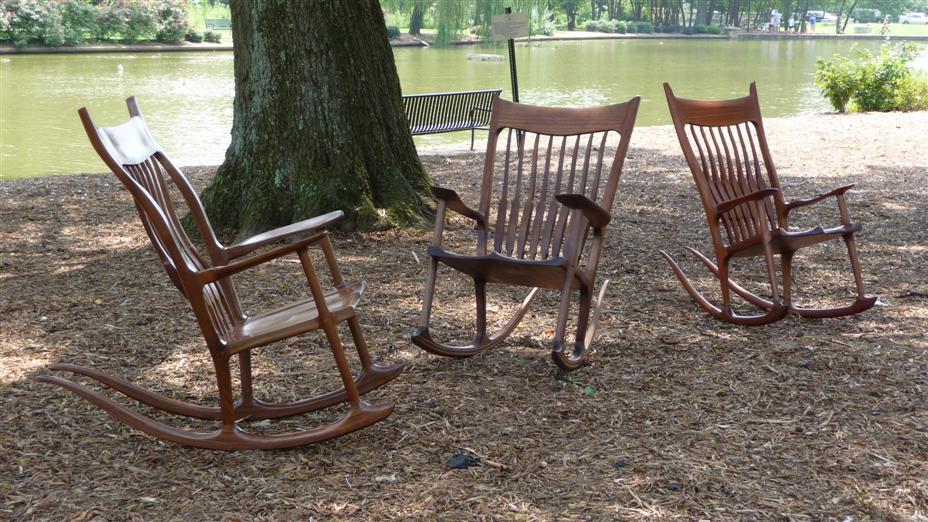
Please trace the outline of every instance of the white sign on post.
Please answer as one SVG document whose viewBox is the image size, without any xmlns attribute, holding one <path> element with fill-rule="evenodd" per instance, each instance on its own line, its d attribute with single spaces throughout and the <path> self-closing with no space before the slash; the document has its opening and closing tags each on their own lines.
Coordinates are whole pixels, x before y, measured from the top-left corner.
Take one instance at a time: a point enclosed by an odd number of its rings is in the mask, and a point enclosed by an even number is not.
<svg viewBox="0 0 928 522">
<path fill-rule="evenodd" d="M 492 18 L 492 39 L 495 41 L 512 39 L 529 36 L 529 22 L 527 13 L 507 13 L 509 14 L 494 15 Z"/>
</svg>

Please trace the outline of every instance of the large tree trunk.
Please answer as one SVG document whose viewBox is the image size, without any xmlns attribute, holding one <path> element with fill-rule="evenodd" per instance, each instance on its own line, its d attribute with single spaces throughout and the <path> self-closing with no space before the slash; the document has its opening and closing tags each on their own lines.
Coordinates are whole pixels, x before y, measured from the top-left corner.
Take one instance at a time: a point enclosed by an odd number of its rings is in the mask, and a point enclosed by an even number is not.
<svg viewBox="0 0 928 522">
<path fill-rule="evenodd" d="M 345 210 L 344 228 L 365 228 L 418 222 L 430 214 L 429 179 L 420 162 L 404 116 L 400 85 L 378 0 L 330 0 L 314 3 L 310 10 L 301 2 L 231 0 L 235 88 L 232 141 L 222 165 L 202 196 L 213 225 L 249 234 L 334 210 Z"/>
<path fill-rule="evenodd" d="M 421 35 L 421 31 L 424 15 L 424 8 L 421 2 L 415 2 L 411 14 L 409 25 L 409 34 L 417 37 Z"/>
</svg>

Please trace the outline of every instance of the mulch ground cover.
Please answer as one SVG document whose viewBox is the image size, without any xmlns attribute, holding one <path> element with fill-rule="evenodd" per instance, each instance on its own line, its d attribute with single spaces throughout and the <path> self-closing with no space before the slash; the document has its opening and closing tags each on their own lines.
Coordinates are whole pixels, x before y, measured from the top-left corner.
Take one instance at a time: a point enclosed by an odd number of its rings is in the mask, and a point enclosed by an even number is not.
<svg viewBox="0 0 928 522">
<path fill-rule="evenodd" d="M 739 327 L 715 321 L 690 301 L 656 251 L 669 250 L 709 295 L 717 298 L 717 286 L 682 249 L 687 244 L 711 253 L 705 219 L 671 128 L 636 129 L 609 230 L 599 278 L 611 280 L 600 332 L 588 365 L 571 374 L 558 373 L 549 358 L 558 292 L 545 292 L 509 341 L 485 354 L 462 361 L 431 356 L 407 341 L 418 319 L 431 230 L 400 230 L 338 235 L 334 244 L 347 279 L 365 279 L 370 286 L 359 312 L 369 343 L 379 359 L 407 363 L 405 375 L 366 396 L 370 402 L 395 402 L 397 411 L 384 422 L 334 441 L 285 451 L 218 452 L 184 448 L 131 430 L 72 394 L 31 379 L 56 361 L 83 364 L 133 380 L 172 397 L 211 405 L 215 392 L 211 363 L 191 312 L 156 260 L 126 192 L 112 175 L 66 176 L 3 182 L 0 225 L 0 519 L 103 520 L 433 519 L 600 520 L 608 519 L 925 520 L 928 513 L 928 279 L 928 114 L 810 116 L 769 121 L 768 132 L 788 200 L 803 198 L 857 181 L 849 200 L 852 217 L 865 225 L 859 241 L 867 289 L 881 298 L 880 306 L 855 317 L 825 320 L 786 319 L 763 327 Z M 256 351 L 257 391 L 270 399 L 291 400 L 337 386 L 337 371 L 322 339 L 310 335 Z M 802 253 L 796 262 L 796 301 L 807 304 L 835 304 L 852 300 L 853 286 L 842 243 L 832 242 Z M 305 282 L 294 257 L 266 265 L 236 280 L 247 310 L 256 311 L 305 296 Z M 473 307 L 470 282 L 444 270 L 432 332 L 465 339 Z M 436 184 L 456 188 L 467 201 L 476 202 L 481 155 L 423 157 Z M 250 430 L 274 432 L 313 427 L 338 411 L 267 423 L 243 423 Z M 522 296 L 521 291 L 491 287 L 491 313 L 502 319 Z M 474 235 L 463 220 L 453 220 L 446 244 L 465 250 Z M 819 213 L 804 214 L 803 223 L 838 223 L 832 201 Z M 205 186 L 214 168 L 186 169 L 198 188 Z M 735 274 L 758 282 L 758 265 L 744 262 Z M 209 426 L 157 416 L 185 428 Z"/>
</svg>

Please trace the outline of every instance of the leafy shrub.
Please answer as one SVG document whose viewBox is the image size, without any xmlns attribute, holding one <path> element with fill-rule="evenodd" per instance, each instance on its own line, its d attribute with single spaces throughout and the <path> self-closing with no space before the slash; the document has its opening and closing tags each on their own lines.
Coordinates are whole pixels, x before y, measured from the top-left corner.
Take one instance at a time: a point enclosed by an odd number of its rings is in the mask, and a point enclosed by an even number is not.
<svg viewBox="0 0 928 522">
<path fill-rule="evenodd" d="M 125 7 L 118 3 L 109 3 L 101 5 L 97 15 L 97 38 L 101 40 L 108 39 L 116 39 L 122 36 L 126 30 L 127 19 Z"/>
<path fill-rule="evenodd" d="M 890 49 L 884 47 L 879 58 L 875 58 L 869 50 L 858 51 L 858 61 L 859 73 L 857 89 L 853 97 L 856 108 L 862 111 L 877 111 L 884 112 L 896 110 L 895 99 L 895 94 L 901 80 L 912 76 L 912 72 L 908 69 L 908 65 L 918 54 L 913 45 L 904 45 Z"/>
<path fill-rule="evenodd" d="M 583 28 L 587 31 L 600 32 L 611 32 L 611 27 L 607 20 L 593 20 L 587 21 Z"/>
<path fill-rule="evenodd" d="M 654 27 L 654 32 L 661 33 L 677 33 L 681 32 L 681 27 L 677 25 L 671 24 L 659 24 Z"/>
<path fill-rule="evenodd" d="M 221 43 L 222 34 L 212 31 L 206 31 L 203 36 L 203 40 L 210 43 L 217 43 L 215 44 Z"/>
<path fill-rule="evenodd" d="M 544 35 L 549 36 L 553 35 L 556 29 L 556 24 L 551 10 L 547 8 L 532 8 L 529 22 L 530 28 L 530 35 Z"/>
<path fill-rule="evenodd" d="M 162 0 L 155 5 L 157 30 L 156 35 L 157 40 L 163 42 L 174 42 L 184 38 L 188 30 L 188 26 L 185 9 L 181 3 L 175 0 Z"/>
<path fill-rule="evenodd" d="M 928 110 L 928 76 L 923 73 L 914 74 L 902 79 L 898 83 L 897 88 L 894 94 L 894 99 L 896 110 L 903 111 L 923 111 Z"/>
<path fill-rule="evenodd" d="M 858 73 L 856 65 L 847 58 L 836 53 L 827 61 L 821 57 L 817 59 L 815 74 L 814 78 L 822 93 L 839 113 L 844 113 L 850 100 L 857 88 L 858 82 Z"/>
<path fill-rule="evenodd" d="M 696 34 L 707 34 L 709 29 L 709 25 L 704 25 L 701 24 L 693 26 L 693 29 Z"/>
<path fill-rule="evenodd" d="M 84 42 L 87 36 L 96 34 L 98 32 L 97 23 L 97 10 L 91 4 L 77 0 L 66 0 L 61 7 L 61 14 L 64 33 L 64 40 L 67 45 L 74 45 Z"/>
<path fill-rule="evenodd" d="M 637 33 L 638 31 L 638 23 L 639 22 L 630 20 L 625 22 L 626 26 L 627 33 Z"/>
<path fill-rule="evenodd" d="M 623 21 L 616 21 L 614 33 L 625 34 L 628 32 L 627 23 Z"/>
<path fill-rule="evenodd" d="M 709 25 L 707 26 L 706 27 L 706 33 L 708 34 L 717 35 L 721 34 L 721 29 L 719 26 L 713 25 Z"/>
<path fill-rule="evenodd" d="M 152 35 L 157 32 L 157 26 L 156 11 L 153 4 L 146 2 L 125 2 L 120 2 L 125 8 L 124 14 L 125 18 L 125 29 L 122 35 L 124 41 L 131 42 L 135 42 Z"/>
<path fill-rule="evenodd" d="M 816 64 L 815 81 L 823 94 L 839 112 L 845 112 L 850 102 L 856 110 L 869 111 L 917 110 L 928 107 L 928 77 L 922 74 L 916 75 L 907 67 L 919 53 L 913 44 L 903 44 L 892 48 L 884 47 L 877 58 L 868 50 L 855 49 L 851 58 L 836 54 L 828 60 L 819 57 Z"/>
<path fill-rule="evenodd" d="M 203 42 L 205 38 L 204 35 L 194 30 L 192 30 L 184 35 L 184 40 L 190 42 L 195 43 L 199 43 Z"/>
<path fill-rule="evenodd" d="M 48 2 L 36 0 L 4 0 L 2 4 L 4 36 L 13 42 L 15 47 L 20 48 L 25 47 L 32 40 L 40 40 L 46 45 L 52 46 L 61 45 L 64 39 L 60 13 L 56 10 L 50 9 Z"/>
<path fill-rule="evenodd" d="M 654 32 L 654 26 L 651 22 L 647 21 L 638 22 L 637 28 L 637 32 L 642 33 L 649 34 Z"/>
<path fill-rule="evenodd" d="M 400 36 L 400 29 L 396 26 L 388 26 L 387 29 L 387 35 L 390 40 L 397 38 Z"/>
</svg>

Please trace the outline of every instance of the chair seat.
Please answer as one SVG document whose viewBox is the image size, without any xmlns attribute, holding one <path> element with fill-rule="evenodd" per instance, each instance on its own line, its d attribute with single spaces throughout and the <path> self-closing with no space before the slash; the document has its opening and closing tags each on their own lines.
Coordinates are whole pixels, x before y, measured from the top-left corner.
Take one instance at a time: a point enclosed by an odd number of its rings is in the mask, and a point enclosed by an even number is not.
<svg viewBox="0 0 928 522">
<path fill-rule="evenodd" d="M 559 289 L 563 287 L 567 263 L 565 258 L 559 257 L 546 260 L 528 260 L 504 256 L 496 252 L 481 256 L 465 256 L 452 253 L 435 246 L 428 246 L 427 253 L 433 258 L 458 271 L 488 283 L 499 283 L 553 289 Z M 571 287 L 575 289 L 589 285 L 587 273 L 577 268 Z"/>
<path fill-rule="evenodd" d="M 858 223 L 851 223 L 847 225 L 825 229 L 819 226 L 802 231 L 792 232 L 779 228 L 771 232 L 771 246 L 774 254 L 781 254 L 785 252 L 795 252 L 801 248 L 841 237 L 846 234 L 859 232 L 863 226 Z M 758 241 L 752 244 L 747 245 L 742 249 L 738 249 L 738 245 L 733 245 L 734 252 L 731 257 L 751 257 L 764 255 L 763 242 Z"/>
<path fill-rule="evenodd" d="M 307 299 L 258 315 L 250 317 L 233 330 L 227 348 L 230 353 L 235 353 L 292 337 L 320 328 L 319 315 L 314 299 Z M 337 323 L 355 316 L 355 309 L 366 287 L 365 282 L 357 282 L 334 290 L 325 294 L 326 305 Z"/>
</svg>

